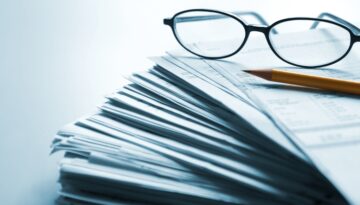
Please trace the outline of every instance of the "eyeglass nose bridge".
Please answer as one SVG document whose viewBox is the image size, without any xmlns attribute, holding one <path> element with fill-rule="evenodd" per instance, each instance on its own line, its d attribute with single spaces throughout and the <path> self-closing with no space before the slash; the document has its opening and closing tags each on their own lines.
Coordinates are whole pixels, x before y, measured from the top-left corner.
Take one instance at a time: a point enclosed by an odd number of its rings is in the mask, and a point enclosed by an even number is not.
<svg viewBox="0 0 360 205">
<path fill-rule="evenodd" d="M 251 24 L 253 25 L 248 25 L 248 28 L 249 32 L 256 31 L 256 32 L 260 32 L 264 34 L 266 34 L 268 32 L 269 28 L 267 26 L 261 25 L 255 25 Z"/>
</svg>

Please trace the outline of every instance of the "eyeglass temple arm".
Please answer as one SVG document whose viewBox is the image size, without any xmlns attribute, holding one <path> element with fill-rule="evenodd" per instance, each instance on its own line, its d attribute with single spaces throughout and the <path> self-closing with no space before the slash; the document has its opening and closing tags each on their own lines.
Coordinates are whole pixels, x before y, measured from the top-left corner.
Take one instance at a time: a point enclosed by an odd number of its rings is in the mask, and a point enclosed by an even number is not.
<svg viewBox="0 0 360 205">
<path fill-rule="evenodd" d="M 262 25 L 270 26 L 269 25 L 266 21 L 261 15 L 256 12 L 250 11 L 240 12 L 242 11 L 236 11 L 234 12 L 230 12 L 233 14 L 237 16 L 239 16 L 246 15 L 255 17 Z"/>
<path fill-rule="evenodd" d="M 177 23 L 186 22 L 200 21 L 209 20 L 213 20 L 225 18 L 225 16 L 219 15 L 206 15 L 204 16 L 194 16 L 180 17 L 176 19 L 177 21 Z M 259 14 L 255 12 L 249 11 L 242 12 L 238 11 L 234 12 L 229 12 L 232 14 L 236 16 L 242 16 L 247 15 L 255 17 L 262 25 L 270 26 L 269 25 L 263 17 Z M 171 25 L 171 19 L 164 19 L 164 24 L 167 25 Z M 272 29 L 272 32 L 276 34 L 278 32 L 274 29 Z"/>
<path fill-rule="evenodd" d="M 330 13 L 324 12 L 319 15 L 318 18 L 322 19 L 327 17 L 342 24 L 347 27 L 357 35 L 359 35 L 360 33 L 360 29 L 358 27 L 343 19 Z M 311 29 L 312 29 L 316 28 L 320 22 L 318 20 L 316 23 L 315 21 L 311 27 Z"/>
</svg>

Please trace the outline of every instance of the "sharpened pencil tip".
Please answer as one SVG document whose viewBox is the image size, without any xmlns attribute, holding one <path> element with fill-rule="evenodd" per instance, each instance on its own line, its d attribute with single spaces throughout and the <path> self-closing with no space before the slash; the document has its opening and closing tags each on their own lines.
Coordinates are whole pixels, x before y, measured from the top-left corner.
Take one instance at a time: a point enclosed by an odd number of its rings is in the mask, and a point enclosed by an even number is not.
<svg viewBox="0 0 360 205">
<path fill-rule="evenodd" d="M 271 80 L 272 78 L 272 70 L 270 69 L 255 69 L 253 70 L 242 70 L 245 72 L 256 76 L 267 80 Z"/>
</svg>

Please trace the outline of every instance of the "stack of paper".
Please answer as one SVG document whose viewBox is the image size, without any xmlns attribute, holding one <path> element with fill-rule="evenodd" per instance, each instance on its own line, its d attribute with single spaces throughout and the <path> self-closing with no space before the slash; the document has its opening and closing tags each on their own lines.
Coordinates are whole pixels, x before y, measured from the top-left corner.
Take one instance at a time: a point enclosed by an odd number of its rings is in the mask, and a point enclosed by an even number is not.
<svg viewBox="0 0 360 205">
<path fill-rule="evenodd" d="M 59 204 L 267 204 L 360 204 L 360 196 L 357 192 L 360 188 L 359 166 L 360 112 L 360 101 L 357 97 L 300 88 L 268 82 L 245 73 L 242 69 L 252 67 L 284 66 L 260 40 L 252 46 L 230 60 L 209 61 L 192 56 L 183 51 L 169 52 L 166 56 L 151 58 L 157 65 L 143 73 L 137 73 L 129 78 L 131 83 L 107 97 L 108 101 L 99 107 L 99 112 L 70 124 L 59 131 L 53 143 L 53 153 L 60 150 L 67 151 L 60 164 L 60 181 L 61 187 Z M 360 63 L 354 50 L 350 57 L 338 65 L 341 69 L 332 68 L 300 71 L 345 78 L 360 78 Z"/>
</svg>

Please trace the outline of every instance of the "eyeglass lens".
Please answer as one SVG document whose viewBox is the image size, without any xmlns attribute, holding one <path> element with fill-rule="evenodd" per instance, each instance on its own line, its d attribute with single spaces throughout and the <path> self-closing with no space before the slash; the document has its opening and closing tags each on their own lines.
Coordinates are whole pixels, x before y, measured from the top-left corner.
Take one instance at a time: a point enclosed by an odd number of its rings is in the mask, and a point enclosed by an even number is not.
<svg viewBox="0 0 360 205">
<path fill-rule="evenodd" d="M 214 12 L 193 11 L 195 12 L 187 12 L 179 15 L 174 19 L 175 27 L 175 31 L 178 39 L 185 48 L 199 55 L 209 57 L 219 57 L 229 55 L 237 51 L 244 42 L 246 32 L 242 24 L 234 18 Z"/>
<path fill-rule="evenodd" d="M 297 65 L 308 66 L 316 66 L 323 65 L 334 62 L 343 56 L 349 49 L 351 42 L 351 34 L 345 29 L 335 24 L 323 21 L 318 21 L 308 19 L 310 20 L 295 20 L 285 21 L 275 25 L 271 29 L 276 29 L 277 34 L 270 32 L 269 37 L 270 43 L 277 54 L 286 61 Z"/>
</svg>

